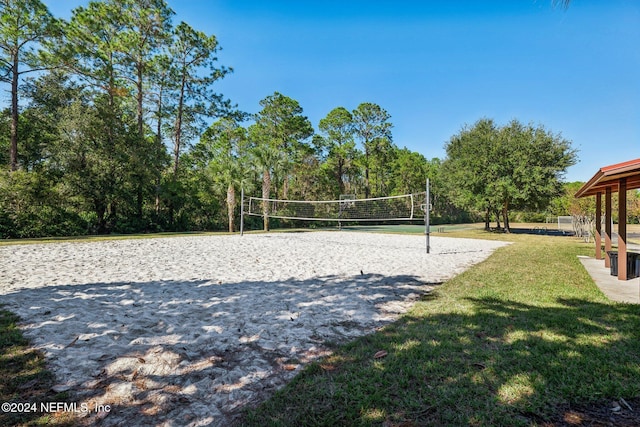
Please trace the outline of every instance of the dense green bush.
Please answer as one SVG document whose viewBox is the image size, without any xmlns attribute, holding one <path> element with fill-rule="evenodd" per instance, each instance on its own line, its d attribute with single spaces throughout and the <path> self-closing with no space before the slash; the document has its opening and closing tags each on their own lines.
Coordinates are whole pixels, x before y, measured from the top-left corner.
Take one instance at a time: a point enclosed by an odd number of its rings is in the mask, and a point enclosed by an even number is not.
<svg viewBox="0 0 640 427">
<path fill-rule="evenodd" d="M 31 206 L 26 209 L 15 212 L 9 212 L 5 210 L 0 210 L 0 238 L 22 238 L 67 236 L 84 235 L 88 234 L 88 224 L 76 213 L 72 211 L 50 206 L 43 206 L 35 207 Z"/>
</svg>

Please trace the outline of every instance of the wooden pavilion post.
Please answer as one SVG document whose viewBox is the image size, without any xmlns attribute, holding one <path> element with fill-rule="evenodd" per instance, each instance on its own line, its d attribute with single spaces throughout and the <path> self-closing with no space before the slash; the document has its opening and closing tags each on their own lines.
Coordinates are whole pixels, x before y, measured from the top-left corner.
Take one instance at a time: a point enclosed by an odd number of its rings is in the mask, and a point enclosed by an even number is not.
<svg viewBox="0 0 640 427">
<path fill-rule="evenodd" d="M 627 181 L 626 177 L 619 178 L 618 195 L 618 272 L 618 279 L 626 281 L 628 277 L 627 264 L 627 232 L 626 228 L 627 216 L 627 211 L 626 207 L 627 203 Z"/>
<path fill-rule="evenodd" d="M 601 215 L 601 199 L 603 192 L 605 199 L 605 216 L 604 245 L 606 253 L 601 255 L 601 242 L 596 235 L 596 257 L 604 255 L 605 267 L 611 268 L 611 258 L 609 254 L 612 248 L 612 193 L 618 192 L 618 215 L 619 219 L 618 234 L 618 249 L 616 257 L 618 264 L 613 266 L 617 268 L 618 280 L 627 280 L 632 272 L 635 276 L 637 263 L 632 266 L 628 265 L 629 254 L 627 246 L 627 191 L 640 189 L 640 158 L 602 167 L 598 170 L 591 179 L 584 184 L 575 194 L 576 199 L 596 195 L 596 216 Z M 596 231 L 602 238 L 602 229 L 598 230 L 601 218 L 597 218 Z M 637 255 L 634 252 L 633 256 L 634 262 Z"/>
<path fill-rule="evenodd" d="M 612 248 L 611 236 L 612 206 L 611 208 L 612 194 L 611 187 L 607 186 L 605 190 L 605 267 L 610 268 L 610 258 L 608 253 Z"/>
<path fill-rule="evenodd" d="M 596 195 L 596 216 L 595 221 L 596 225 L 595 242 L 595 259 L 600 260 L 602 259 L 602 226 L 601 222 L 602 212 L 602 193 L 598 192 Z"/>
</svg>

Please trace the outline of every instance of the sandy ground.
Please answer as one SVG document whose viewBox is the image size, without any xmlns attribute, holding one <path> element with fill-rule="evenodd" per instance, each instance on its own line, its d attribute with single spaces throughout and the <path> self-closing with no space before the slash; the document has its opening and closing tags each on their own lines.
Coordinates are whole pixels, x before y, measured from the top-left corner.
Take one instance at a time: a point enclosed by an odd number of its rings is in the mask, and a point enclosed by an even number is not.
<svg viewBox="0 0 640 427">
<path fill-rule="evenodd" d="M 290 380 L 305 364 L 329 353 L 326 343 L 340 343 L 372 332 L 406 312 L 413 302 L 436 285 L 483 260 L 503 242 L 432 237 L 432 253 L 426 254 L 424 236 L 336 232 L 318 232 L 225 236 L 209 236 L 28 245 L 0 247 L 0 301 L 23 319 L 22 328 L 35 347 L 44 352 L 57 380 L 56 391 L 68 390 L 79 407 L 86 404 L 90 411 L 77 413 L 83 423 L 105 425 L 226 426 L 248 405 L 256 405 Z M 110 405 L 110 411 L 96 410 L 100 405 Z"/>
</svg>

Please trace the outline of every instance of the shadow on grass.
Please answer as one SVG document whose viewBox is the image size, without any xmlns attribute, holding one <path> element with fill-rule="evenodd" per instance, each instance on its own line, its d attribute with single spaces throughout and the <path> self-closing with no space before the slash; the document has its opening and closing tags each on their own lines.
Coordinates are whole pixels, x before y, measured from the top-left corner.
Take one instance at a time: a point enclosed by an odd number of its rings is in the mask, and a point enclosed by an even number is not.
<svg viewBox="0 0 640 427">
<path fill-rule="evenodd" d="M 43 354 L 30 347 L 28 342 L 16 327 L 18 317 L 14 314 L 0 308 L 0 403 L 9 404 L 16 403 L 27 404 L 29 409 L 39 409 L 34 411 L 28 410 L 20 411 L 4 407 L 0 414 L 0 425 L 4 426 L 23 425 L 42 425 L 49 421 L 49 417 L 39 410 L 41 403 L 57 401 L 61 402 L 65 400 L 66 395 L 53 392 L 50 388 L 54 383 L 53 374 L 46 369 Z M 69 426 L 74 425 L 69 418 L 61 418 L 49 423 L 58 426 Z"/>
<path fill-rule="evenodd" d="M 571 237 L 575 236 L 575 232 L 573 231 L 553 229 L 554 228 L 548 228 L 545 226 L 540 226 L 532 228 L 516 228 L 510 227 L 510 234 L 518 234 L 541 235 L 547 236 L 566 237 Z M 491 229 L 491 232 L 496 233 L 505 233 L 505 229 L 499 228 L 501 229 Z"/>
<path fill-rule="evenodd" d="M 465 299 L 472 309 L 457 312 L 454 306 L 446 313 L 407 316 L 377 334 L 361 338 L 324 360 L 309 367 L 273 399 L 249 414 L 237 425 L 304 425 L 308 426 L 351 425 L 416 426 L 463 425 L 547 425 L 640 425 L 640 406 L 630 410 L 623 405 L 617 412 L 611 411 L 611 400 L 639 403 L 640 391 L 640 306 L 602 303 L 579 299 L 557 299 L 555 303 L 543 307 L 487 297 Z M 387 352 L 386 358 L 373 357 L 379 349 Z"/>
</svg>

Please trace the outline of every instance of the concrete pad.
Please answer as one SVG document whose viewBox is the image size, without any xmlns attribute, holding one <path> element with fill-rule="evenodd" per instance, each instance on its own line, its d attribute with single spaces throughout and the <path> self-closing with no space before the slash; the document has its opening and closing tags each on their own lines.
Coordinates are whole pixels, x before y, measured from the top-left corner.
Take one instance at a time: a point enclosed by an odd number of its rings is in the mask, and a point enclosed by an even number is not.
<svg viewBox="0 0 640 427">
<path fill-rule="evenodd" d="M 598 260 L 594 258 L 583 256 L 577 256 L 596 284 L 603 293 L 611 300 L 619 302 L 632 303 L 640 304 L 640 278 L 631 279 L 626 281 L 621 281 L 615 276 L 611 276 L 610 269 L 604 267 L 604 260 Z"/>
</svg>

